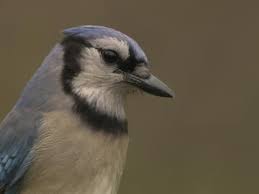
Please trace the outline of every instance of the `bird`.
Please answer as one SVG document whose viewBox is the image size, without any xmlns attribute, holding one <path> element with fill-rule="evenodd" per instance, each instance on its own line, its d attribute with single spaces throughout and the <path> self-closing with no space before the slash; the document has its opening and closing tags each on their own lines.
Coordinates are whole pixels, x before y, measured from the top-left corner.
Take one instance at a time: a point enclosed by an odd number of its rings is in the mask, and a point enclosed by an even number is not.
<svg viewBox="0 0 259 194">
<path fill-rule="evenodd" d="M 138 43 L 127 35 L 119 31 L 105 26 L 88 25 L 66 28 L 61 39 L 56 44 L 28 82 L 15 105 L 0 124 L 0 194 L 117 194 L 126 159 L 129 140 L 127 119 L 124 106 L 128 95 L 142 91 L 157 96 L 175 98 L 175 92 L 151 73 L 151 65 L 145 53 Z"/>
</svg>

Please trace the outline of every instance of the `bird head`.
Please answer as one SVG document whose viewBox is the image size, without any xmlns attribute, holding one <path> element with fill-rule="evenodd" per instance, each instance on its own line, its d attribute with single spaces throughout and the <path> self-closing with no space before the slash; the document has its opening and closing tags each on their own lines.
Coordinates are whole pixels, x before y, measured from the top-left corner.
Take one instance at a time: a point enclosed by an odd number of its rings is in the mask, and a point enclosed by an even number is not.
<svg viewBox="0 0 259 194">
<path fill-rule="evenodd" d="M 109 103 L 109 107 L 114 107 L 121 103 L 125 96 L 129 93 L 133 91 L 141 90 L 154 95 L 164 97 L 173 97 L 175 96 L 174 92 L 150 72 L 150 64 L 144 52 L 138 44 L 130 37 L 120 32 L 113 29 L 101 26 L 81 26 L 64 30 L 64 34 L 65 36 L 62 42 L 64 53 L 64 66 L 62 74 L 62 79 L 64 91 L 97 106 L 104 111 L 112 112 L 111 110 L 107 110 L 107 103 Z M 109 101 L 106 103 L 103 101 Z"/>
</svg>

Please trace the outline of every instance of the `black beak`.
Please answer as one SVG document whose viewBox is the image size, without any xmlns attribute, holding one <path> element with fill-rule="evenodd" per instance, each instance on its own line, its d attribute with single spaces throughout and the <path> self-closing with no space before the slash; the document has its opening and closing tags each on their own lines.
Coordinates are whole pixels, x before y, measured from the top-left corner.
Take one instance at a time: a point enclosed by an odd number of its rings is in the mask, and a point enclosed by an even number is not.
<svg viewBox="0 0 259 194">
<path fill-rule="evenodd" d="M 175 92 L 168 87 L 168 86 L 153 75 L 152 74 L 147 78 L 142 78 L 137 76 L 133 74 L 127 74 L 126 77 L 127 82 L 131 84 L 132 85 L 136 86 L 144 91 L 153 95 L 159 96 L 162 97 L 172 97 L 174 100 L 175 96 Z"/>
</svg>

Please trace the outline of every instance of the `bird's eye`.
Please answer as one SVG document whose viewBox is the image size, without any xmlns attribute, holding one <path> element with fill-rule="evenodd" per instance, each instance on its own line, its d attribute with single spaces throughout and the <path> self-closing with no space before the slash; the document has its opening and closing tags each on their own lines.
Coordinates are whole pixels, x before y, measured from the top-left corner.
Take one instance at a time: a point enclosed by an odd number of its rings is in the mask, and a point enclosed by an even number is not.
<svg viewBox="0 0 259 194">
<path fill-rule="evenodd" d="M 114 63 L 118 62 L 119 58 L 120 60 L 119 56 L 115 51 L 111 50 L 102 50 L 101 52 L 102 56 L 105 61 L 105 62 L 110 63 Z"/>
</svg>

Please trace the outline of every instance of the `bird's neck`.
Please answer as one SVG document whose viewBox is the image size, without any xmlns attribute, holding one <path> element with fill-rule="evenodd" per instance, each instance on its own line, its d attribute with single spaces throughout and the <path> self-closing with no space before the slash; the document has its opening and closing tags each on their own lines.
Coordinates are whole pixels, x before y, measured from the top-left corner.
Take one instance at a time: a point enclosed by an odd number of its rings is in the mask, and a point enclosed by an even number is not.
<svg viewBox="0 0 259 194">
<path fill-rule="evenodd" d="M 105 88 L 97 87 L 99 88 L 95 88 L 86 88 L 78 94 L 74 95 L 74 99 L 75 103 L 73 109 L 76 113 L 80 115 L 81 119 L 91 125 L 94 129 L 99 130 L 110 133 L 117 134 L 123 134 L 127 133 L 127 121 L 125 111 L 124 109 L 125 97 L 119 93 L 117 93 L 112 90 Z"/>
</svg>

